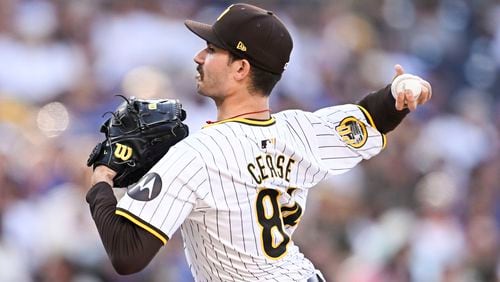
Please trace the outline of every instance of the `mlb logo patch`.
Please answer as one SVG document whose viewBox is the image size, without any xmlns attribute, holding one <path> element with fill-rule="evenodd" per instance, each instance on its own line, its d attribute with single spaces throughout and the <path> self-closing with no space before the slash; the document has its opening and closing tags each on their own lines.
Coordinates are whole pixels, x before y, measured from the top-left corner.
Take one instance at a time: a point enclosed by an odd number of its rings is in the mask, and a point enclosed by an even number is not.
<svg viewBox="0 0 500 282">
<path fill-rule="evenodd" d="M 274 138 L 269 139 L 261 140 L 261 149 L 266 149 L 268 144 L 273 144 L 274 146 L 276 139 Z"/>
</svg>

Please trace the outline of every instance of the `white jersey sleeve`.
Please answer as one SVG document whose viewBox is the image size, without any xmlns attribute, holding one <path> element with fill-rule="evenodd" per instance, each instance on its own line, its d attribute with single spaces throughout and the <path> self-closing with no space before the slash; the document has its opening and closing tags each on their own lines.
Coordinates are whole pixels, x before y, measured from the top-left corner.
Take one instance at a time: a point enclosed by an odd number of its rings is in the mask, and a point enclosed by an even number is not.
<svg viewBox="0 0 500 282">
<path fill-rule="evenodd" d="M 151 233 L 158 238 L 165 244 L 168 240 L 190 214 L 196 204 L 197 196 L 197 190 L 206 180 L 206 170 L 198 157 L 179 143 L 180 146 L 174 146 L 169 151 L 153 168 L 132 187 L 129 187 L 125 196 L 118 202 L 116 214 L 123 216 Z"/>
<path fill-rule="evenodd" d="M 362 106 L 349 104 L 324 108 L 314 112 L 314 116 L 320 119 L 321 122 L 313 122 L 312 125 L 315 133 L 318 151 L 318 155 L 324 165 L 325 165 L 336 174 L 341 173 L 353 167 L 363 159 L 368 159 L 376 155 L 385 147 L 386 141 L 385 135 L 379 132 L 376 128 L 370 115 Z"/>
</svg>

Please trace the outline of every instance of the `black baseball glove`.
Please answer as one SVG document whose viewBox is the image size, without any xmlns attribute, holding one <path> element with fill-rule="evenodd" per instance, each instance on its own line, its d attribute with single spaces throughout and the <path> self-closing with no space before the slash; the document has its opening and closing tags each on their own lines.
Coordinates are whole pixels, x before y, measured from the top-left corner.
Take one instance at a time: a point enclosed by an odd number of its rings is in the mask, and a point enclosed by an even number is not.
<svg viewBox="0 0 500 282">
<path fill-rule="evenodd" d="M 87 166 L 105 165 L 118 173 L 113 179 L 115 187 L 126 187 L 136 182 L 157 162 L 165 155 L 171 146 L 188 136 L 188 126 L 182 123 L 187 114 L 178 100 L 167 99 L 147 100 L 137 99 L 133 97 L 129 100 L 122 96 L 126 100 L 113 112 L 111 117 L 102 124 L 100 131 L 106 135 L 106 140 L 97 144 L 91 153 L 87 162 Z"/>
</svg>

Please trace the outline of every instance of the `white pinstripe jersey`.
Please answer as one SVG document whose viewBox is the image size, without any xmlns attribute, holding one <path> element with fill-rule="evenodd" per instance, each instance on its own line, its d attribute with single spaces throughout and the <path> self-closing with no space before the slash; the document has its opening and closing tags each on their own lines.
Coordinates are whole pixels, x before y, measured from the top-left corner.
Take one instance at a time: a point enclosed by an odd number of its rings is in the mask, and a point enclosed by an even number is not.
<svg viewBox="0 0 500 282">
<path fill-rule="evenodd" d="M 342 105 L 322 109 L 313 113 L 296 110 L 289 110 L 275 114 L 267 122 L 240 118 L 222 121 L 208 126 L 177 144 L 134 186 L 129 187 L 127 194 L 119 201 L 116 213 L 127 218 L 153 234 L 165 243 L 181 227 L 188 264 L 196 281 L 304 281 L 314 273 L 314 267 L 290 239 L 305 209 L 306 199 L 309 189 L 327 176 L 345 172 L 360 162 L 379 153 L 385 143 L 385 136 L 377 131 L 366 111 L 356 105 Z"/>
</svg>

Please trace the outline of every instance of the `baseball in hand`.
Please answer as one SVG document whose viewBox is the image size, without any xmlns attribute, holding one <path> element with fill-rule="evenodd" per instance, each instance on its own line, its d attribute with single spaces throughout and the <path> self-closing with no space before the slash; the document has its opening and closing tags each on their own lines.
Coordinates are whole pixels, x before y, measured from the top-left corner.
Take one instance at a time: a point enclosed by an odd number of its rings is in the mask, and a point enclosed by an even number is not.
<svg viewBox="0 0 500 282">
<path fill-rule="evenodd" d="M 422 89 L 421 80 L 421 78 L 417 76 L 409 74 L 403 74 L 398 76 L 394 79 L 394 80 L 391 85 L 391 91 L 394 98 L 396 99 L 398 93 L 403 92 L 406 90 L 410 90 L 413 94 L 416 100 L 421 93 Z"/>
</svg>

